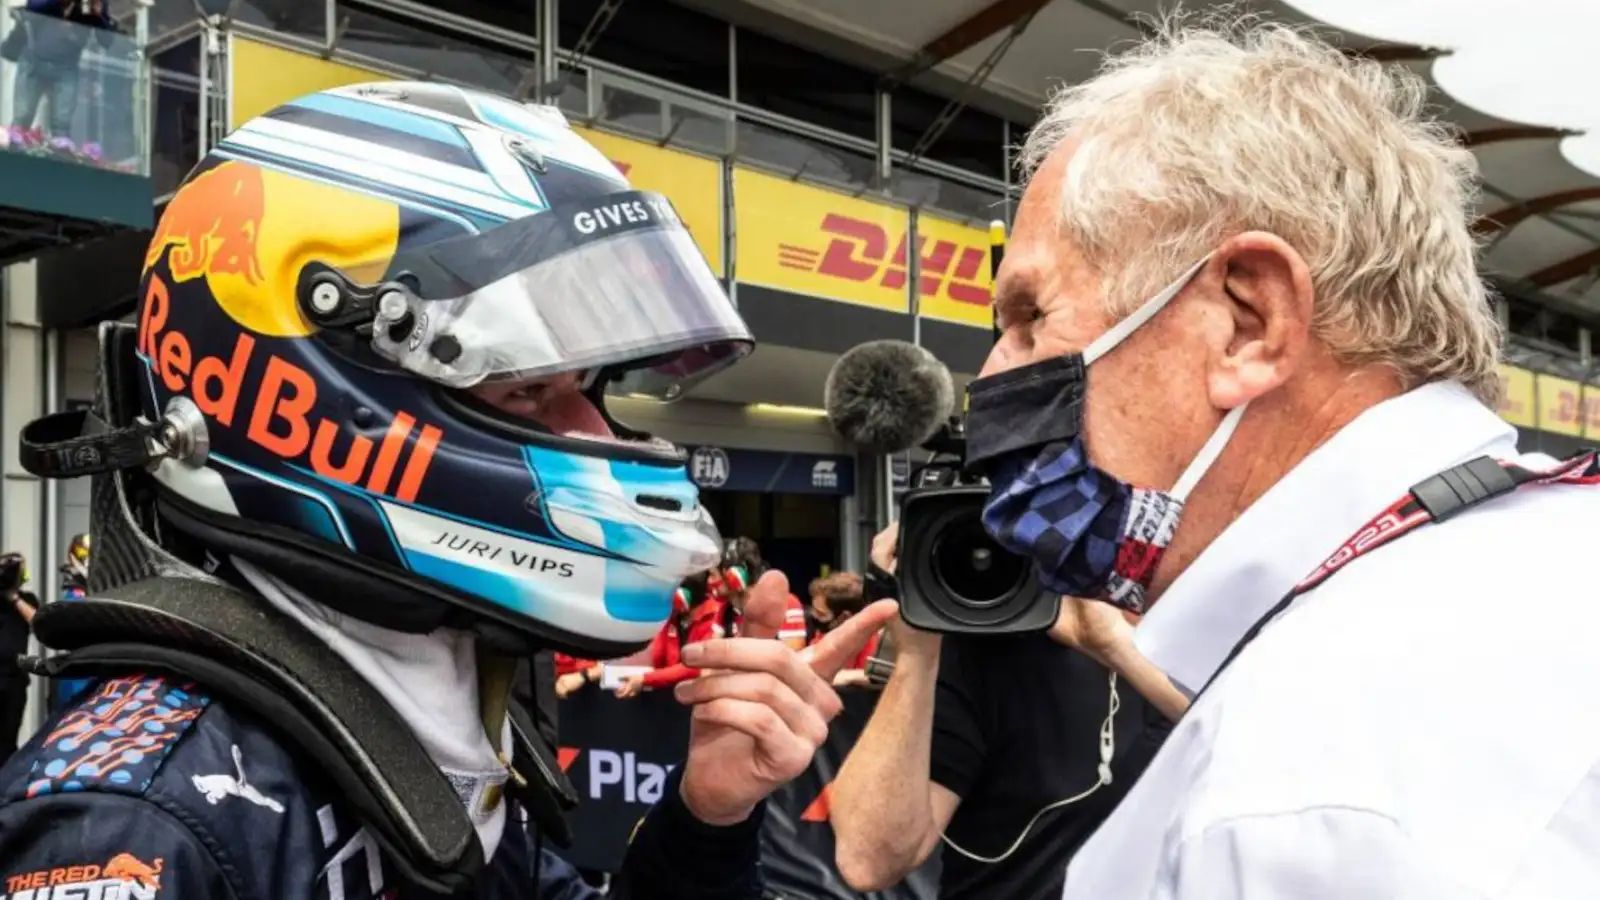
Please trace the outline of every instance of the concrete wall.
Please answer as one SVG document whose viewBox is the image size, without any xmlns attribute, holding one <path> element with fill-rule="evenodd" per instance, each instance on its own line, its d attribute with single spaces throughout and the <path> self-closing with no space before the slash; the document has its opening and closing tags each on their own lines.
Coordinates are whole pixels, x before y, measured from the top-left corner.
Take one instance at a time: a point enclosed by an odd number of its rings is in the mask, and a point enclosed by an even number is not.
<svg viewBox="0 0 1600 900">
<path fill-rule="evenodd" d="M 49 376 L 57 361 L 50 340 L 39 326 L 35 265 L 25 263 L 7 267 L 0 276 L 0 372 L 4 372 L 0 382 L 0 549 L 25 554 L 32 579 L 30 588 L 43 598 L 58 592 L 55 541 L 50 537 L 55 516 L 51 505 L 56 487 L 24 471 L 18 463 L 17 446 L 22 426 L 45 412 Z M 29 735 L 43 718 L 43 684 L 35 679 L 22 729 L 22 737 Z"/>
</svg>

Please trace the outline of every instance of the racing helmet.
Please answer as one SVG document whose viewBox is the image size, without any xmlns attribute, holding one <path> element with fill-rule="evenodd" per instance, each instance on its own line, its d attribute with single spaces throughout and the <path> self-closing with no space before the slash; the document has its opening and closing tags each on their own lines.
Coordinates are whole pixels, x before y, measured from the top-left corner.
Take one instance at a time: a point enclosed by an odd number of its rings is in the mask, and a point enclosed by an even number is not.
<svg viewBox="0 0 1600 900">
<path fill-rule="evenodd" d="M 420 83 L 377 83 L 328 90 L 288 103 L 238 127 L 190 174 L 164 211 L 145 259 L 136 323 L 145 416 L 170 424 L 181 453 L 156 465 L 162 519 L 212 552 L 239 555 L 338 611 L 381 626 L 416 632 L 450 625 L 587 657 L 623 654 L 647 643 L 670 614 L 679 582 L 718 563 L 720 544 L 678 447 L 622 425 L 606 407 L 615 394 L 668 401 L 749 353 L 754 340 L 667 198 L 632 188 L 615 166 L 570 128 L 558 112 L 454 86 Z"/>
<path fill-rule="evenodd" d="M 63 573 L 80 580 L 86 579 L 92 545 L 90 533 L 79 533 L 73 537 L 69 544 L 66 561 L 62 568 Z"/>
</svg>

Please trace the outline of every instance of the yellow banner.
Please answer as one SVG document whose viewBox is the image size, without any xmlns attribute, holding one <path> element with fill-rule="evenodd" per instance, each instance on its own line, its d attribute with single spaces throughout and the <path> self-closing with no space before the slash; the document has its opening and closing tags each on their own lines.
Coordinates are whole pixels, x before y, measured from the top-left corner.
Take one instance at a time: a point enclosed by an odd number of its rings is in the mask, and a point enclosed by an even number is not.
<svg viewBox="0 0 1600 900">
<path fill-rule="evenodd" d="M 292 100 L 323 90 L 368 82 L 394 80 L 392 76 L 235 36 L 230 48 L 229 130 Z"/>
<path fill-rule="evenodd" d="M 1580 388 L 1583 435 L 1588 438 L 1600 437 L 1600 387 L 1590 384 L 1581 384 Z"/>
<path fill-rule="evenodd" d="M 938 320 L 988 329 L 993 326 L 992 285 L 989 239 L 986 231 L 922 214 L 918 219 L 918 240 L 920 248 L 920 311 L 923 316 Z"/>
<path fill-rule="evenodd" d="M 1502 364 L 1499 368 L 1503 389 L 1503 397 L 1498 412 L 1505 421 L 1521 427 L 1536 428 L 1538 419 L 1535 402 L 1534 374 L 1526 370 Z"/>
<path fill-rule="evenodd" d="M 1583 423 L 1580 414 L 1580 386 L 1578 382 L 1540 373 L 1536 375 L 1538 398 L 1538 429 L 1548 432 L 1574 436 L 1581 436 Z"/>
<path fill-rule="evenodd" d="M 574 125 L 574 130 L 608 157 L 636 188 L 660 192 L 670 200 L 719 278 L 726 275 L 723 250 L 723 177 L 720 163 L 703 157 L 667 149 Z"/>
<path fill-rule="evenodd" d="M 734 174 L 738 282 L 903 313 L 909 313 L 906 266 L 906 234 L 910 220 L 906 211 L 738 167 Z"/>
</svg>

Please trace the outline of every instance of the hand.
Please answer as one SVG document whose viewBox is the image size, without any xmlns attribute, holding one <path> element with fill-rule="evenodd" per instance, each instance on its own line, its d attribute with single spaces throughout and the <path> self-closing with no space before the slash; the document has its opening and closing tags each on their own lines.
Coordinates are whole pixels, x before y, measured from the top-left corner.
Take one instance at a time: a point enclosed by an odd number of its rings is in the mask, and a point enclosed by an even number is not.
<svg viewBox="0 0 1600 900">
<path fill-rule="evenodd" d="M 827 736 L 828 722 L 844 708 L 829 682 L 898 611 L 893 600 L 874 603 L 798 654 L 773 638 L 782 624 L 789 583 L 781 572 L 769 571 L 750 589 L 744 614 L 743 637 L 706 641 L 684 648 L 684 664 L 704 669 L 706 674 L 675 689 L 679 701 L 693 706 L 690 742 L 680 792 L 686 807 L 697 818 L 710 825 L 727 826 L 743 821 L 766 796 L 804 771 Z"/>
<path fill-rule="evenodd" d="M 12 594 L 11 602 L 18 615 L 29 625 L 31 625 L 37 612 L 37 607 L 23 598 L 21 592 Z"/>
<path fill-rule="evenodd" d="M 636 696 L 641 693 L 644 687 L 644 675 L 632 675 L 625 679 L 615 690 L 615 696 L 620 699 L 626 699 Z"/>
<path fill-rule="evenodd" d="M 872 541 L 869 553 L 870 560 L 880 568 L 891 574 L 896 574 L 897 554 L 897 547 L 899 532 L 899 522 L 891 522 L 886 528 L 875 535 Z"/>
<path fill-rule="evenodd" d="M 589 682 L 584 672 L 572 672 L 559 676 L 556 681 L 555 690 L 558 698 L 565 698 Z"/>
<path fill-rule="evenodd" d="M 1119 651 L 1132 646 L 1134 628 L 1137 617 L 1105 602 L 1064 596 L 1057 621 L 1049 631 L 1050 636 L 1063 645 L 1077 649 L 1106 667 L 1112 667 L 1114 657 Z"/>
<path fill-rule="evenodd" d="M 940 649 L 942 642 L 940 635 L 912 628 L 898 616 L 888 625 L 899 653 L 909 656 L 922 655 L 929 659 Z M 900 527 L 898 522 L 891 522 L 887 527 L 874 536 L 869 554 L 872 563 L 890 574 L 896 574 L 898 543 Z"/>
</svg>

